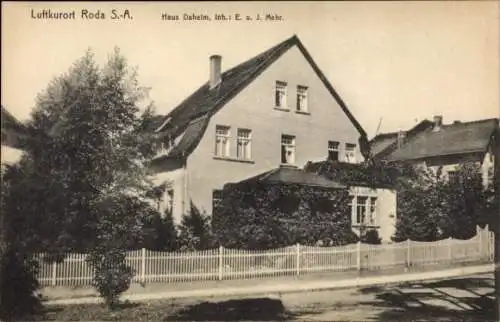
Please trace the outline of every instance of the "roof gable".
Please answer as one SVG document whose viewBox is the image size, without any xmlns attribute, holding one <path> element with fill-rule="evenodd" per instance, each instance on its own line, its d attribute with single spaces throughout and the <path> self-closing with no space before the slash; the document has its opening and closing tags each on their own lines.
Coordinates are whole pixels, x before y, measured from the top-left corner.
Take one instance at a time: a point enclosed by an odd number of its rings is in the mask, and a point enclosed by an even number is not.
<svg viewBox="0 0 500 322">
<path fill-rule="evenodd" d="M 156 130 L 159 134 L 160 139 L 170 140 L 177 137 L 183 133 L 189 134 L 182 137 L 177 148 L 169 152 L 169 157 L 187 156 L 198 144 L 204 133 L 210 117 L 241 91 L 293 46 L 297 46 L 320 79 L 356 128 L 362 137 L 366 137 L 366 133 L 348 109 L 346 105 L 321 71 L 298 38 L 295 35 L 260 54 L 222 73 L 220 84 L 210 90 L 208 81 L 165 116 L 162 124 Z M 194 121 L 201 118 L 206 122 L 203 126 Z"/>
<path fill-rule="evenodd" d="M 477 121 L 462 123 L 458 123 L 443 125 L 440 130 L 434 132 L 432 128 L 427 128 L 416 135 L 401 147 L 393 151 L 386 156 L 387 159 L 395 161 L 400 160 L 411 160 L 422 159 L 441 156 L 445 156 L 474 153 L 485 153 L 490 145 L 491 138 L 498 126 L 498 119 L 487 119 Z"/>
</svg>

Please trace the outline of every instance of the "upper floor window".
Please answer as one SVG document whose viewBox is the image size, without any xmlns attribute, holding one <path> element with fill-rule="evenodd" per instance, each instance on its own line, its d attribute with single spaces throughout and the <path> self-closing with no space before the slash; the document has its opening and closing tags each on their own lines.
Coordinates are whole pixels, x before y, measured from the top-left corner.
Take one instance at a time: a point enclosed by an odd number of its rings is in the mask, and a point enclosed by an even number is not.
<svg viewBox="0 0 500 322">
<path fill-rule="evenodd" d="M 295 162 L 295 136 L 287 135 L 282 135 L 281 140 L 281 163 L 286 164 L 294 164 Z"/>
<path fill-rule="evenodd" d="M 220 205 L 223 199 L 223 195 L 222 190 L 216 189 L 212 191 L 212 213 L 216 212 L 217 209 Z"/>
<path fill-rule="evenodd" d="M 221 157 L 228 157 L 230 152 L 230 127 L 217 125 L 216 128 L 216 138 L 215 151 L 215 155 Z"/>
<path fill-rule="evenodd" d="M 328 141 L 328 160 L 337 161 L 339 160 L 339 142 L 335 141 Z"/>
<path fill-rule="evenodd" d="M 173 212 L 174 202 L 174 191 L 173 189 L 169 189 L 167 192 L 166 208 L 166 212 L 172 213 Z"/>
<path fill-rule="evenodd" d="M 245 129 L 238 129 L 237 138 L 237 158 L 243 160 L 250 160 L 251 158 L 251 130 Z"/>
<path fill-rule="evenodd" d="M 356 146 L 355 144 L 347 143 L 346 142 L 345 151 L 345 156 L 346 162 L 351 163 L 355 163 L 356 161 L 355 152 Z"/>
<path fill-rule="evenodd" d="M 307 112 L 308 110 L 308 105 L 307 94 L 308 88 L 305 86 L 298 85 L 300 86 L 297 86 L 297 104 L 296 108 L 298 112 Z"/>
<path fill-rule="evenodd" d="M 275 93 L 275 107 L 280 108 L 286 109 L 287 107 L 286 103 L 287 87 L 287 82 L 278 81 L 276 82 Z"/>
</svg>

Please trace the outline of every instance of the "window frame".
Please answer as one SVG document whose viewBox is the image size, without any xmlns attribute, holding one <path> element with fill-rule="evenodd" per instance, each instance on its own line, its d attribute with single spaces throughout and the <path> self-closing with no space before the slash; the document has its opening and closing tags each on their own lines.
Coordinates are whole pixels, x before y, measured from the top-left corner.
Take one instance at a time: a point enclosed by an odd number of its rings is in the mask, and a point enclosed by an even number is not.
<svg viewBox="0 0 500 322">
<path fill-rule="evenodd" d="M 287 101 L 287 86 L 288 86 L 287 82 L 281 81 L 276 81 L 275 83 L 274 98 L 274 108 L 288 110 Z"/>
<path fill-rule="evenodd" d="M 296 137 L 293 135 L 286 134 L 282 134 L 281 136 L 281 140 L 280 144 L 281 152 L 281 164 L 294 165 L 295 165 L 296 161 Z M 291 162 L 288 162 L 287 157 L 287 151 L 291 151 L 292 158 Z M 288 139 L 290 139 L 290 143 L 283 142 Z"/>
<path fill-rule="evenodd" d="M 296 96 L 296 111 L 299 113 L 307 113 L 309 112 L 308 95 L 308 87 L 303 85 L 298 85 L 296 91 L 297 89 Z M 304 108 L 300 108 L 300 102 L 304 102 Z M 300 99 L 302 96 L 303 100 Z"/>
<path fill-rule="evenodd" d="M 216 157 L 225 158 L 229 158 L 230 156 L 230 146 L 231 130 L 230 126 L 222 125 L 216 125 L 215 132 L 215 149 L 214 153 Z M 225 141 L 224 144 L 220 143 L 218 140 L 222 138 L 226 140 Z M 219 132 L 219 130 L 224 130 L 227 132 L 224 134 Z M 221 144 L 221 151 L 219 151 L 219 144 Z M 224 151 L 222 147 L 225 147 Z M 220 154 L 219 152 L 223 152 L 223 153 Z"/>
<path fill-rule="evenodd" d="M 327 154 L 327 160 L 330 161 L 339 161 L 340 153 L 340 143 L 341 142 L 329 140 L 331 141 L 328 141 Z M 336 153 L 336 159 L 334 159 L 330 158 L 330 152 L 335 153 Z"/>
<path fill-rule="evenodd" d="M 355 163 L 357 162 L 356 157 L 356 149 L 357 145 L 352 143 L 345 143 L 345 161 L 348 163 Z M 350 153 L 352 153 L 352 159 L 349 157 Z"/>
<path fill-rule="evenodd" d="M 252 131 L 251 129 L 243 128 L 238 128 L 237 131 L 237 154 L 236 156 L 238 160 L 251 160 L 252 158 Z M 248 135 L 247 137 L 240 135 L 243 133 L 247 133 Z M 246 143 L 246 145 L 244 144 L 239 145 L 241 144 L 239 143 Z M 245 153 L 241 154 L 242 150 Z"/>
</svg>

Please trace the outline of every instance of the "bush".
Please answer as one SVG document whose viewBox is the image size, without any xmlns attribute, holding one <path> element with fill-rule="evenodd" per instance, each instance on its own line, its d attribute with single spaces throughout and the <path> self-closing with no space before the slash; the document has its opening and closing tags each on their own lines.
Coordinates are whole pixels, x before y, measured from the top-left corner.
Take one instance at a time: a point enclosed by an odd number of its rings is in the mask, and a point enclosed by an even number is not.
<svg viewBox="0 0 500 322">
<path fill-rule="evenodd" d="M 11 320 L 21 318 L 26 315 L 35 313 L 41 309 L 40 299 L 34 294 L 39 286 L 36 276 L 37 268 L 37 263 L 27 255 L 11 247 L 7 246 L 5 252 L 0 259 L 2 267 L 0 269 L 1 274 L 0 279 L 0 319 L 5 320 Z"/>
<path fill-rule="evenodd" d="M 119 302 L 119 296 L 129 288 L 134 273 L 131 267 L 127 265 L 125 261 L 126 255 L 125 251 L 118 249 L 107 249 L 99 247 L 92 250 L 87 259 L 94 269 L 94 277 L 92 283 L 109 308 L 114 309 Z"/>
<path fill-rule="evenodd" d="M 172 213 L 168 209 L 163 217 L 159 214 L 155 214 L 152 219 L 148 224 L 146 228 L 147 234 L 145 242 L 143 246 L 148 249 L 156 251 L 176 251 L 179 247 L 179 238 L 177 229 L 174 223 Z"/>
<path fill-rule="evenodd" d="M 213 226 L 218 242 L 224 247 L 250 249 L 265 249 L 285 247 L 299 243 L 303 245 L 315 245 L 319 242 L 324 245 L 333 246 L 349 244 L 358 240 L 351 228 L 348 189 L 328 189 L 288 184 L 274 184 L 270 185 L 258 184 L 242 184 L 242 185 L 226 187 L 223 192 L 223 199 L 214 211 Z"/>
<path fill-rule="evenodd" d="M 183 215 L 181 223 L 179 227 L 180 232 L 179 237 L 180 246 L 183 251 L 194 250 L 199 250 L 210 249 L 214 247 L 214 239 L 212 235 L 211 222 L 211 218 L 205 213 L 201 213 L 192 203 L 190 213 Z"/>
<path fill-rule="evenodd" d="M 368 229 L 361 235 L 360 240 L 362 243 L 371 244 L 381 244 L 381 239 L 377 230 L 375 229 Z"/>
</svg>

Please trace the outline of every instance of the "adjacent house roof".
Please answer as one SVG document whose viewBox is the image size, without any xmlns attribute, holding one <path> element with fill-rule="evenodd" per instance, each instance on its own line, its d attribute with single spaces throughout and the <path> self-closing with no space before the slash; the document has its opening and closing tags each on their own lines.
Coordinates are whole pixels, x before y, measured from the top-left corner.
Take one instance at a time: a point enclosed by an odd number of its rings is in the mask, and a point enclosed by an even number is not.
<svg viewBox="0 0 500 322">
<path fill-rule="evenodd" d="M 390 148 L 382 149 L 376 157 L 382 158 L 392 161 L 414 160 L 442 156 L 457 155 L 473 153 L 485 153 L 489 146 L 492 136 L 499 125 L 498 119 L 486 119 L 470 122 L 456 122 L 452 124 L 442 125 L 438 130 L 434 130 L 432 126 L 425 126 L 421 127 L 410 136 L 407 137 L 402 145 L 398 149 L 397 142 L 391 143 Z M 376 137 L 372 141 L 376 149 L 384 144 L 385 139 Z M 433 122 L 426 121 L 430 124 Z M 392 137 L 392 134 L 387 137 Z"/>
<path fill-rule="evenodd" d="M 211 116 L 254 80 L 274 62 L 292 47 L 297 46 L 345 113 L 357 129 L 362 137 L 366 137 L 366 133 L 321 71 L 296 35 L 291 37 L 258 55 L 222 73 L 220 84 L 211 90 L 208 82 L 204 84 L 182 102 L 163 118 L 163 122 L 156 130 L 162 138 L 169 141 L 184 133 L 176 148 L 169 153 L 168 157 L 176 157 L 187 156 L 197 145 L 204 133 Z"/>
<path fill-rule="evenodd" d="M 24 124 L 17 119 L 3 106 L 1 106 L 1 139 L 2 145 L 9 146 L 15 148 L 19 148 L 19 140 L 20 136 L 24 134 L 26 130 Z"/>
<path fill-rule="evenodd" d="M 257 183 L 262 184 L 293 184 L 316 187 L 336 189 L 345 188 L 346 186 L 333 180 L 330 180 L 318 174 L 294 167 L 281 166 L 281 167 L 274 169 L 236 183 L 231 183 L 228 185 L 253 184 Z"/>
</svg>

